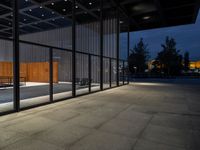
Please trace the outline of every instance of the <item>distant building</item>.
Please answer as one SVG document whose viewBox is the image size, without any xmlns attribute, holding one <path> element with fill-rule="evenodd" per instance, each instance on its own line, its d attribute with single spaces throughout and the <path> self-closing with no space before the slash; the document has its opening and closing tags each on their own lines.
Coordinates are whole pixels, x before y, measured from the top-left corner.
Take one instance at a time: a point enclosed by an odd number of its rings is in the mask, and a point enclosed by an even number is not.
<svg viewBox="0 0 200 150">
<path fill-rule="evenodd" d="M 196 61 L 194 62 L 190 62 L 190 69 L 200 69 L 200 61 Z"/>
</svg>

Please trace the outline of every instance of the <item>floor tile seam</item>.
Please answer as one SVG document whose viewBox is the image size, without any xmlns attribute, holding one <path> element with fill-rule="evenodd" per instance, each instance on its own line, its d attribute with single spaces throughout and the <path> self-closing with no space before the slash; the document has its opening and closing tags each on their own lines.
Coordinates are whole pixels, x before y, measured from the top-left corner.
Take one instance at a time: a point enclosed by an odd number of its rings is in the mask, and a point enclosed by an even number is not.
<svg viewBox="0 0 200 150">
<path fill-rule="evenodd" d="M 138 135 L 137 139 L 136 140 L 131 149 L 132 150 L 134 150 L 136 145 L 137 145 L 138 142 L 141 138 L 144 132 L 150 124 L 151 121 L 153 120 L 154 116 L 153 114 L 151 117 L 144 128 L 142 129 Z"/>
</svg>

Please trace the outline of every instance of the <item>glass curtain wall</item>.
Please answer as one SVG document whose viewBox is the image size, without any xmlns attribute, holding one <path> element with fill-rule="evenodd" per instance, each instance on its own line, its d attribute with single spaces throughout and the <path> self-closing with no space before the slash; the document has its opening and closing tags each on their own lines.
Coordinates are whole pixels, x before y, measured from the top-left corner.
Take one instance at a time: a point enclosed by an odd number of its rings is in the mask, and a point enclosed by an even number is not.
<svg viewBox="0 0 200 150">
<path fill-rule="evenodd" d="M 100 30 L 99 15 L 99 11 L 96 7 L 100 5 L 100 1 L 96 1 L 95 4 L 88 0 L 76 0 L 76 94 L 79 95 L 87 93 L 91 91 L 95 91 L 100 89 L 100 77 L 99 79 L 100 73 L 100 65 L 99 61 L 100 57 L 99 58 L 100 52 Z M 94 7 L 95 11 L 91 11 Z M 95 67 L 93 66 L 96 65 Z"/>
<path fill-rule="evenodd" d="M 117 86 L 117 71 L 119 70 L 120 85 L 127 81 L 123 75 L 127 73 L 128 63 L 120 59 L 118 69 L 118 31 L 123 32 L 123 24 L 127 24 L 117 19 L 117 9 L 113 2 L 102 0 L 103 4 L 103 8 L 102 12 L 103 16 L 101 23 L 101 0 L 92 1 L 88 0 L 75 0 L 75 21 L 72 17 L 72 1 L 68 0 L 47 0 L 43 1 L 39 0 L 19 0 L 19 29 L 19 83 L 19 89 L 20 107 L 21 109 L 66 99 L 73 96 L 85 94 L 95 91 L 99 91 L 102 79 L 103 90 L 105 89 Z M 13 109 L 14 93 L 14 77 L 13 68 L 14 64 L 13 59 L 13 16 L 12 1 L 7 0 L 0 2 L 0 9 L 2 10 L 0 16 L 0 113 Z M 75 45 L 75 60 L 72 50 Z M 74 20 L 75 28 L 72 27 Z M 75 29 L 75 34 L 71 31 Z M 126 48 L 122 46 L 121 50 Z M 119 27 L 117 23 L 121 23 Z M 72 74 L 74 70 L 76 74 Z M 73 35 L 76 37 L 73 39 Z"/>
<path fill-rule="evenodd" d="M 13 40 L 12 42 L 13 36 L 13 5 L 12 0 L 9 0 L 5 1 L 0 1 L 0 48 L 0 113 L 7 111 L 13 110 L 13 76 L 14 78 L 13 71 Z"/>
<path fill-rule="evenodd" d="M 104 7 L 108 4 L 105 2 L 104 1 L 103 16 L 103 54 L 104 58 L 103 79 L 104 79 L 103 88 L 105 89 L 109 87 L 113 87 L 117 85 L 117 59 L 116 61 L 117 55 L 117 11 L 116 7 L 112 6 L 112 8 L 110 8 Z M 108 16 L 112 16 L 113 17 L 108 17 Z"/>
<path fill-rule="evenodd" d="M 120 11 L 120 40 L 119 42 L 120 46 L 119 53 L 119 57 L 120 61 L 119 62 L 119 81 L 120 85 L 126 84 L 128 80 L 128 74 L 127 69 L 128 65 L 127 61 L 128 57 L 128 34 L 129 26 L 128 28 L 129 23 L 129 19 L 128 18 L 124 13 Z"/>
<path fill-rule="evenodd" d="M 20 0 L 20 12 L 19 16 L 20 24 L 20 35 L 19 37 L 21 41 L 20 44 L 20 100 L 21 108 L 32 106 L 45 103 L 50 101 L 64 99 L 72 96 L 72 58 L 71 54 L 72 44 L 72 19 L 67 15 L 72 13 L 72 5 L 71 1 L 65 1 L 55 0 L 53 3 L 49 1 L 28 1 Z"/>
</svg>

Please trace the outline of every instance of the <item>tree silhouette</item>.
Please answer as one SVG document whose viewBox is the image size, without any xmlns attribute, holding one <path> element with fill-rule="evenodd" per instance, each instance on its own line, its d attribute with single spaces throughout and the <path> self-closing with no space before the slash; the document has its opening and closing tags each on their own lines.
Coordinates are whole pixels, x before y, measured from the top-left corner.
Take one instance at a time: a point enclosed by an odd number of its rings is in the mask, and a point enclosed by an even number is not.
<svg viewBox="0 0 200 150">
<path fill-rule="evenodd" d="M 148 55 L 149 53 L 147 48 L 147 44 L 144 43 L 142 37 L 139 42 L 139 43 L 136 44 L 131 53 L 128 60 L 129 64 L 129 66 L 130 72 L 134 73 L 135 72 L 139 73 L 143 73 L 147 67 L 147 62 L 149 55 Z"/>
<path fill-rule="evenodd" d="M 184 55 L 184 70 L 187 71 L 189 70 L 190 61 L 189 58 L 189 52 L 185 52 Z"/>
<path fill-rule="evenodd" d="M 166 74 L 169 75 L 179 75 L 181 73 L 182 67 L 182 55 L 179 54 L 180 50 L 177 50 L 176 47 L 176 43 L 174 38 L 170 38 L 167 36 L 164 44 L 161 45 L 162 49 L 162 51 L 158 53 L 156 60 L 160 62 L 161 66 L 161 71 Z"/>
</svg>

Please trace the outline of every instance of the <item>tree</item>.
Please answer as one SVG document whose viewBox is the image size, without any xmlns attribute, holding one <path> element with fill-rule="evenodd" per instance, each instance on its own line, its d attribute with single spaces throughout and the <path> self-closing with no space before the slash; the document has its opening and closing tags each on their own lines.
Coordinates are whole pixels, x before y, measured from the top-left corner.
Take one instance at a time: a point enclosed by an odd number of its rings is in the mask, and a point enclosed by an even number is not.
<svg viewBox="0 0 200 150">
<path fill-rule="evenodd" d="M 174 38 L 172 38 L 166 37 L 165 44 L 163 44 L 161 45 L 162 49 L 158 54 L 156 60 L 160 62 L 161 66 L 161 71 L 166 74 L 169 75 L 178 75 L 180 74 L 183 67 L 182 64 L 182 55 L 179 54 L 180 50 L 177 50 L 176 47 L 176 43 Z"/>
<path fill-rule="evenodd" d="M 143 73 L 147 67 L 147 62 L 149 55 L 148 55 L 149 53 L 147 48 L 147 44 L 144 43 L 142 38 L 141 38 L 138 44 L 136 44 L 131 53 L 128 60 L 129 64 L 129 68 L 131 73 L 137 72 L 138 73 Z"/>
<path fill-rule="evenodd" d="M 185 52 L 184 55 L 184 70 L 187 71 L 189 70 L 190 61 L 189 58 L 189 52 Z"/>
</svg>

